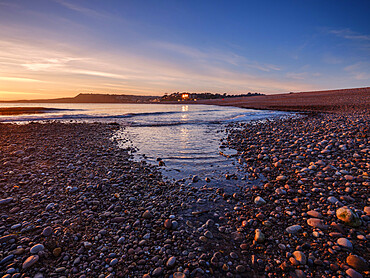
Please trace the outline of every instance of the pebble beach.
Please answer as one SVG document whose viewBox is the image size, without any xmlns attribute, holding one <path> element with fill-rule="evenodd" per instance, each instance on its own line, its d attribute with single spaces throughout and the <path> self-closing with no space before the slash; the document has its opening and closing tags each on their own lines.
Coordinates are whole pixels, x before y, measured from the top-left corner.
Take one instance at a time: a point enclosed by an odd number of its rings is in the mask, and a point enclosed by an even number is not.
<svg viewBox="0 0 370 278">
<path fill-rule="evenodd" d="M 0 276 L 8 278 L 25 277 L 175 277 L 353 277 L 369 277 L 370 203 L 369 189 L 370 181 L 370 116 L 367 110 L 342 113 L 318 113 L 269 121 L 231 124 L 227 129 L 228 137 L 221 143 L 226 147 L 237 150 L 239 165 L 248 175 L 248 181 L 239 181 L 246 185 L 233 192 L 213 187 L 205 181 L 183 179 L 175 182 L 164 181 L 157 166 L 133 161 L 129 149 L 121 149 L 111 137 L 119 125 L 98 123 L 33 123 L 24 125 L 0 124 L 1 151 L 0 156 Z"/>
</svg>

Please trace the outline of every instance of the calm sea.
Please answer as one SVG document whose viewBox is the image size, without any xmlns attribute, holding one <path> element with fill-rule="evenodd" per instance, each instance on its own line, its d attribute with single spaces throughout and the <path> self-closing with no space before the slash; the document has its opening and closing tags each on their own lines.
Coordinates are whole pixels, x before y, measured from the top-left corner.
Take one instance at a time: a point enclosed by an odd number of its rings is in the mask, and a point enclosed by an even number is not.
<svg viewBox="0 0 370 278">
<path fill-rule="evenodd" d="M 208 176 L 211 180 L 211 184 L 227 186 L 242 185 L 243 172 L 236 167 L 237 163 L 234 159 L 220 155 L 220 151 L 227 154 L 232 155 L 234 150 L 220 149 L 221 140 L 226 137 L 225 128 L 228 123 L 243 122 L 254 120 L 261 120 L 286 115 L 282 112 L 254 110 L 230 107 L 203 105 L 159 104 L 18 104 L 0 104 L 0 107 L 20 106 L 25 107 L 44 107 L 61 109 L 42 114 L 13 116 L 0 116 L 0 122 L 11 122 L 26 123 L 32 121 L 51 121 L 49 120 L 87 122 L 96 121 L 121 123 L 121 128 L 115 133 L 114 137 L 122 148 L 132 147 L 138 150 L 133 154 L 136 160 L 144 160 L 148 163 L 158 164 L 157 158 L 161 158 L 165 164 L 162 171 L 166 178 L 178 180 L 184 179 L 183 183 L 191 183 L 192 176 L 197 175 L 200 180 L 196 185 L 201 185 L 205 183 L 204 179 Z M 238 175 L 238 180 L 225 180 L 225 174 Z"/>
</svg>

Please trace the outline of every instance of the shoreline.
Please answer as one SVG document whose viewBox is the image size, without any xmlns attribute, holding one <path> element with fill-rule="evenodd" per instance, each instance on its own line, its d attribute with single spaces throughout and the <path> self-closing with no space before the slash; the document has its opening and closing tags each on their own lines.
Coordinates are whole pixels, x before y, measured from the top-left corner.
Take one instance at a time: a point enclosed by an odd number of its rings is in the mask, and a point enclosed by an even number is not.
<svg viewBox="0 0 370 278">
<path fill-rule="evenodd" d="M 241 164 L 247 168 L 250 180 L 266 177 L 268 182 L 229 193 L 201 182 L 204 186 L 164 182 L 156 167 L 132 161 L 127 150 L 120 149 L 109 139 L 117 126 L 113 124 L 67 124 L 57 123 L 20 125 L 0 124 L 0 134 L 2 141 L 0 186 L 4 189 L 0 196 L 0 240 L 3 250 L 0 254 L 0 273 L 22 273 L 32 277 L 38 273 L 48 277 L 168 277 L 176 273 L 177 277 L 303 277 L 325 275 L 359 277 L 368 275 L 370 214 L 369 207 L 369 174 L 366 170 L 370 164 L 369 128 L 370 116 L 360 113 L 315 114 L 304 117 L 257 124 L 237 124 L 229 128 L 228 146 L 238 150 Z M 352 207 L 351 213 L 361 220 L 353 228 L 336 217 L 337 210 L 346 205 Z"/>
</svg>

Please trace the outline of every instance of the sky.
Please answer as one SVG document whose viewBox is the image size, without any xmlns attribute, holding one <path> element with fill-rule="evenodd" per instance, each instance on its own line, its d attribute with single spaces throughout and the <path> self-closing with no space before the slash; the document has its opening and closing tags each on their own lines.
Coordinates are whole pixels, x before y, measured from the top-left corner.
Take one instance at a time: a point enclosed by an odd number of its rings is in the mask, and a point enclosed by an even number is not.
<svg viewBox="0 0 370 278">
<path fill-rule="evenodd" d="M 0 0 L 0 100 L 33 99 L 72 97 L 80 93 L 100 93 L 146 95 L 161 95 L 179 91 L 239 94 L 250 92 L 261 92 L 266 94 L 370 86 L 370 1 L 335 0 L 247 1 L 189 0 L 179 1 L 105 0 Z"/>
</svg>

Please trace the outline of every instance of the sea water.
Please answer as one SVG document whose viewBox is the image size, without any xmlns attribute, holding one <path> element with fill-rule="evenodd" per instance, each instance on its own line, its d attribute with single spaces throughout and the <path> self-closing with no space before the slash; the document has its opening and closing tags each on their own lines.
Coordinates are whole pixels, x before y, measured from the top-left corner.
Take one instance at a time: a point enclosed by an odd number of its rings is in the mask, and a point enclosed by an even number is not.
<svg viewBox="0 0 370 278">
<path fill-rule="evenodd" d="M 0 122 L 11 122 L 26 123 L 32 121 L 50 121 L 55 120 L 67 122 L 116 122 L 120 124 L 120 128 L 113 137 L 120 147 L 138 150 L 133 153 L 135 160 L 158 165 L 158 160 L 162 160 L 165 165 L 161 167 L 164 177 L 173 180 L 181 180 L 185 183 L 192 183 L 193 177 L 198 176 L 200 181 L 196 185 L 205 184 L 205 177 L 210 178 L 210 183 L 219 186 L 227 187 L 236 186 L 243 186 L 246 173 L 238 166 L 233 156 L 236 152 L 221 147 L 221 141 L 226 138 L 225 128 L 229 123 L 244 122 L 268 119 L 288 114 L 283 112 L 245 109 L 233 107 L 205 105 L 159 104 L 43 104 L 1 104 L 0 107 L 41 107 L 58 109 L 41 114 L 10 116 L 0 116 Z M 227 175 L 236 178 L 226 179 Z M 220 152 L 227 155 L 221 155 Z"/>
</svg>

